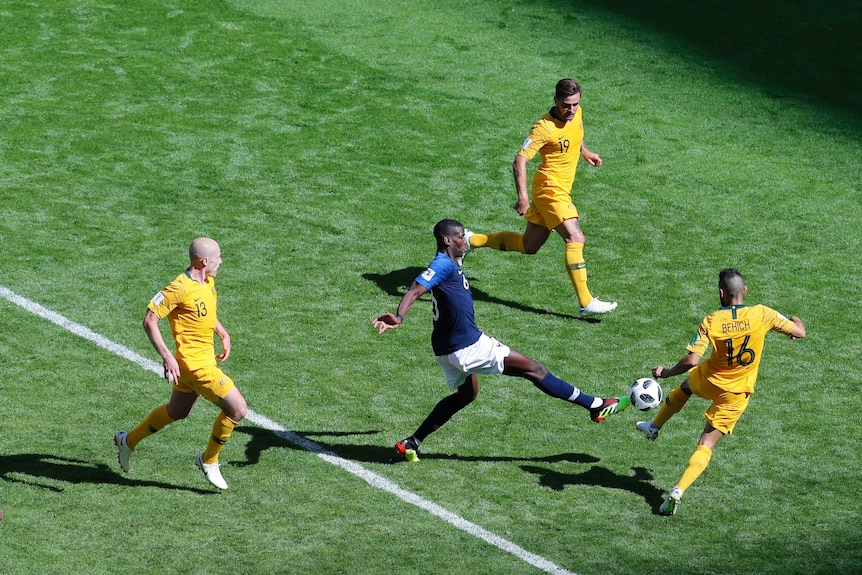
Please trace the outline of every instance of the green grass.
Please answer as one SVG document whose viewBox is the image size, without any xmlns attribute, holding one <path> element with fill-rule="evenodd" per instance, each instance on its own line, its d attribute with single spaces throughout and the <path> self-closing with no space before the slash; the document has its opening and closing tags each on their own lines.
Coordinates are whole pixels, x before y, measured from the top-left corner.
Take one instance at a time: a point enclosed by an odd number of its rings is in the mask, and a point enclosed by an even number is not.
<svg viewBox="0 0 862 575">
<path fill-rule="evenodd" d="M 575 573 L 855 573 L 860 562 L 859 414 L 862 163 L 858 6 L 834 1 L 812 8 L 765 1 L 746 8 L 662 2 L 660 11 L 621 2 L 437 2 L 408 5 L 337 0 L 317 3 L 237 0 L 200 6 L 177 2 L 8 2 L 0 8 L 0 247 L 0 284 L 149 358 L 157 359 L 140 327 L 146 302 L 184 267 L 189 240 L 204 234 L 221 241 L 225 262 L 219 276 L 220 318 L 232 334 L 234 352 L 225 367 L 256 411 L 347 459 Z M 0 573 L 204 573 L 227 568 L 245 573 L 540 573 L 538 569 L 417 509 L 251 423 L 241 425 L 222 455 L 230 491 L 214 494 L 193 467 L 216 412 L 209 404 L 139 446 L 127 476 L 119 472 L 110 435 L 135 424 L 168 396 L 166 385 L 153 374 L 0 298 L 0 508 Z M 446 390 L 429 348 L 430 304 L 420 300 L 402 329 L 378 336 L 369 323 L 380 311 L 393 309 L 405 287 L 433 256 L 432 224 L 453 216 L 475 231 L 518 229 L 510 162 L 532 122 L 550 106 L 554 81 L 569 74 L 582 81 L 588 145 L 605 159 L 600 170 L 581 164 L 574 192 L 585 230 L 591 287 L 598 297 L 619 300 L 619 310 L 597 322 L 579 321 L 556 237 L 533 258 L 481 250 L 466 259 L 481 327 L 591 393 L 615 395 L 655 364 L 676 362 L 701 318 L 717 306 L 716 272 L 734 265 L 749 279 L 749 298 L 805 319 L 807 339 L 770 338 L 752 406 L 670 520 L 654 514 L 693 450 L 706 404 L 693 399 L 652 444 L 635 435 L 636 413 L 624 413 L 600 425 L 516 379 L 485 377 L 478 401 L 427 440 L 420 465 L 391 465 L 391 445 L 415 428 Z"/>
</svg>

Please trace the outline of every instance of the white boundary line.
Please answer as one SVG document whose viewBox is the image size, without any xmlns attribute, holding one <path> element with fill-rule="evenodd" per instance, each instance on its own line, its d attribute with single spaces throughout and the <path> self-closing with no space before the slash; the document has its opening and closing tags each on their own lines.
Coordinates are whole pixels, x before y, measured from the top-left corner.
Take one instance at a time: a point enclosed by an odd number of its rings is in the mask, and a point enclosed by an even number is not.
<svg viewBox="0 0 862 575">
<path fill-rule="evenodd" d="M 575 574 L 538 555 L 532 553 L 511 542 L 408 490 L 350 460 L 346 459 L 295 433 L 268 418 L 249 409 L 246 418 L 251 422 L 274 433 L 278 436 L 365 481 L 371 486 L 393 495 L 405 502 L 420 508 L 461 530 L 498 548 L 551 575 L 571 575 Z M 158 375 L 163 376 L 163 365 L 148 359 L 119 344 L 113 342 L 84 326 L 72 321 L 57 313 L 13 292 L 0 284 L 0 297 L 89 341 Z"/>
</svg>

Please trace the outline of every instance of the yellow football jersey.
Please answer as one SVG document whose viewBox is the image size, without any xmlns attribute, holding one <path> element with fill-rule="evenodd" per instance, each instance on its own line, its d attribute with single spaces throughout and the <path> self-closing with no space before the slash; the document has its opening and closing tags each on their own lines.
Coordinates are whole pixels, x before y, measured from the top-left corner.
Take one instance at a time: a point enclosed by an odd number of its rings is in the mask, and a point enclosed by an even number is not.
<svg viewBox="0 0 862 575">
<path fill-rule="evenodd" d="M 581 147 L 584 136 L 584 129 L 582 117 L 582 108 L 578 107 L 572 121 L 568 124 L 555 118 L 548 112 L 535 123 L 518 153 L 530 160 L 539 152 L 541 159 L 541 164 L 534 175 L 532 187 L 533 198 L 543 195 L 552 195 L 560 192 L 570 194 L 581 153 Z"/>
<path fill-rule="evenodd" d="M 723 390 L 736 393 L 753 393 L 766 335 L 770 331 L 775 331 L 786 335 L 790 334 L 794 326 L 793 322 L 776 311 L 766 306 L 760 304 L 752 306 L 738 305 L 721 308 L 704 318 L 696 334 L 687 346 L 687 350 L 703 357 L 711 343 L 713 351 L 707 360 L 694 368 L 711 383 Z"/>
<path fill-rule="evenodd" d="M 192 279 L 186 271 L 170 283 L 164 289 L 154 296 L 148 305 L 149 309 L 161 319 L 168 318 L 176 344 L 176 359 L 192 370 L 209 365 L 216 365 L 213 339 L 217 322 L 217 295 L 214 277 L 207 277 L 204 286 Z"/>
</svg>

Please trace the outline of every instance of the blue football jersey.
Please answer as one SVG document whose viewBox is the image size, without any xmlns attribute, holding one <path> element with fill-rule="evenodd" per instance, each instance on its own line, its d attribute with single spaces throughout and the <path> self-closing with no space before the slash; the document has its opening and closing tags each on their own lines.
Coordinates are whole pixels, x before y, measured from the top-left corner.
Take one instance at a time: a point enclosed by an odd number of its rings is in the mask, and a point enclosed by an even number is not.
<svg viewBox="0 0 862 575">
<path fill-rule="evenodd" d="M 432 347 L 435 355 L 446 355 L 475 343 L 482 335 L 475 322 L 473 299 L 468 280 L 462 269 L 446 254 L 438 252 L 428 268 L 415 279 L 420 284 L 431 292 L 432 298 L 433 314 Z"/>
</svg>

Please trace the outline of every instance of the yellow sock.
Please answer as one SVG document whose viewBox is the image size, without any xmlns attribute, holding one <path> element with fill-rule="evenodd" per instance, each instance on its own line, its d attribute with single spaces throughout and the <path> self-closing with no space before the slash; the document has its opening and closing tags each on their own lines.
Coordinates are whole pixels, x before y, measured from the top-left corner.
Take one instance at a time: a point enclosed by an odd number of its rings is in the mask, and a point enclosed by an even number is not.
<svg viewBox="0 0 862 575">
<path fill-rule="evenodd" d="M 144 420 L 128 433 L 126 440 L 128 447 L 132 449 L 143 439 L 155 433 L 171 423 L 175 421 L 167 414 L 167 404 L 163 404 L 152 411 Z"/>
<path fill-rule="evenodd" d="M 713 452 L 710 448 L 704 445 L 698 445 L 695 451 L 689 461 L 686 469 L 678 483 L 677 487 L 683 492 L 701 475 L 709 463 Z"/>
<path fill-rule="evenodd" d="M 587 275 L 586 264 L 583 257 L 584 243 L 567 243 L 565 250 L 565 259 L 566 269 L 579 301 L 579 305 L 583 307 L 589 304 L 593 297 L 587 286 Z"/>
<path fill-rule="evenodd" d="M 690 396 L 677 387 L 670 392 L 665 399 L 652 423 L 656 426 L 660 428 L 675 414 L 681 410 L 688 400 Z"/>
<path fill-rule="evenodd" d="M 234 429 L 238 423 L 230 419 L 222 411 L 215 421 L 212 430 L 212 434 L 209 440 L 207 447 L 203 453 L 203 462 L 207 464 L 217 463 L 219 454 L 228 440 Z"/>
<path fill-rule="evenodd" d="M 485 234 L 473 233 L 470 244 L 471 248 L 480 248 L 485 247 L 501 251 L 513 251 L 521 253 L 525 253 L 522 235 L 515 232 L 499 232 L 491 234 Z"/>
</svg>

